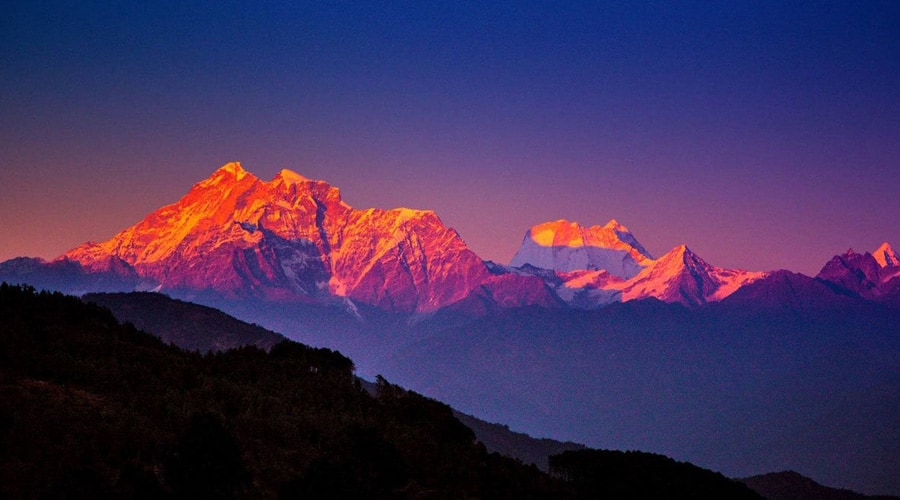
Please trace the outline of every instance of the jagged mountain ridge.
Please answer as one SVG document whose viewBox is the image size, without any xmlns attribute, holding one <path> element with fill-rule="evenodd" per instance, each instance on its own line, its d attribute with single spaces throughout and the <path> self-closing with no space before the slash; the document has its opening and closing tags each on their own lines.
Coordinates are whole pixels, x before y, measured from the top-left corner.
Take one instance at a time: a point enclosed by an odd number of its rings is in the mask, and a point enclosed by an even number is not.
<svg viewBox="0 0 900 500">
<path fill-rule="evenodd" d="M 79 264 L 87 274 L 114 276 L 125 283 L 117 289 L 128 289 L 128 283 L 141 283 L 136 289 L 157 289 L 190 299 L 207 292 L 228 299 L 255 299 L 279 302 L 327 302 L 342 299 L 352 304 L 363 304 L 394 312 L 426 313 L 453 305 L 456 310 L 479 315 L 498 309 L 531 305 L 594 308 L 610 302 L 651 297 L 666 301 L 695 305 L 722 298 L 744 281 L 745 274 L 714 268 L 681 248 L 655 261 L 626 227 L 611 219 L 605 226 L 585 227 L 563 220 L 532 227 L 512 263 L 551 265 L 557 276 L 492 267 L 470 250 L 456 231 L 445 226 L 434 212 L 402 208 L 355 210 L 342 200 L 339 190 L 325 182 L 311 180 L 289 170 L 282 170 L 268 183 L 246 171 L 239 163 L 228 163 L 194 186 L 180 201 L 161 208 L 103 243 L 88 242 L 64 254 L 57 262 Z"/>
<path fill-rule="evenodd" d="M 900 305 L 900 264 L 895 253 L 888 243 L 884 243 L 872 254 L 867 252 L 862 254 L 856 252 L 852 249 L 848 249 L 845 253 L 834 257 L 822 268 L 817 277 L 838 292 L 882 303 Z"/>
<path fill-rule="evenodd" d="M 655 260 L 629 230 L 613 218 L 604 226 L 585 227 L 565 219 L 532 226 L 509 267 L 486 262 L 470 250 L 456 231 L 444 225 L 435 212 L 403 208 L 356 210 L 342 200 L 339 190 L 325 182 L 308 179 L 290 170 L 281 170 L 269 183 L 261 180 L 235 163 L 228 163 L 192 188 L 181 200 L 159 209 L 103 243 L 87 242 L 51 262 L 17 258 L 0 264 L 0 278 L 70 292 L 157 290 L 182 298 L 219 306 L 219 300 L 340 305 L 356 315 L 361 305 L 404 314 L 431 313 L 445 308 L 475 316 L 528 305 L 593 309 L 612 303 L 651 298 L 695 307 L 721 300 L 767 274 L 714 267 L 682 245 Z M 881 282 L 874 293 L 833 276 L 829 281 L 869 300 L 900 304 L 900 280 L 890 281 L 900 273 L 895 252 L 885 242 L 868 264 Z"/>
<path fill-rule="evenodd" d="M 88 242 L 64 254 L 62 259 L 80 263 L 87 271 L 130 273 L 155 281 L 161 290 L 210 290 L 228 298 L 251 297 L 277 301 L 312 301 L 340 297 L 389 310 L 408 312 L 431 311 L 458 301 L 489 280 L 495 281 L 484 262 L 468 248 L 456 231 L 445 226 L 434 212 L 401 208 L 356 210 L 342 201 L 339 190 L 322 181 L 311 180 L 284 169 L 271 182 L 263 182 L 236 163 L 229 163 L 195 186 L 180 201 L 153 212 L 142 221 L 102 243 Z M 536 300 L 549 300 L 549 295 Z"/>
<path fill-rule="evenodd" d="M 623 300 L 630 300 L 647 297 L 654 297 L 667 302 L 677 302 L 689 305 L 701 304 L 721 300 L 743 286 L 765 276 L 765 273 L 719 268 L 708 263 L 695 254 L 685 245 L 680 245 L 650 265 L 622 288 Z"/>
<path fill-rule="evenodd" d="M 561 299 L 573 307 L 591 309 L 615 302 L 650 298 L 693 306 L 721 300 L 745 285 L 764 277 L 767 273 L 718 268 L 706 262 L 684 245 L 680 245 L 658 259 L 653 259 L 628 229 L 613 219 L 604 226 L 582 227 L 577 223 L 561 220 L 539 224 L 529 229 L 510 266 L 525 274 L 539 276 L 550 284 Z"/>
</svg>

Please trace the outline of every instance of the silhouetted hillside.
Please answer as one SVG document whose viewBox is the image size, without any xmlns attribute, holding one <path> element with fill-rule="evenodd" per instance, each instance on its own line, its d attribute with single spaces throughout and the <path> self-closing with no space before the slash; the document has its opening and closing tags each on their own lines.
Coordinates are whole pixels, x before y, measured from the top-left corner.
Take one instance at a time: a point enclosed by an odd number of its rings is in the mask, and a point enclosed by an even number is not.
<svg viewBox="0 0 900 500">
<path fill-rule="evenodd" d="M 132 323 L 139 329 L 159 336 L 163 341 L 190 350 L 197 350 L 202 352 L 223 350 L 251 345 L 267 350 L 284 340 L 283 336 L 258 326 L 243 322 L 216 309 L 171 298 L 163 294 L 146 292 L 133 292 L 131 293 L 96 293 L 83 295 L 83 300 L 101 305 L 109 309 L 120 322 Z"/>
<path fill-rule="evenodd" d="M 549 457 L 566 451 L 584 449 L 584 445 L 571 442 L 564 442 L 543 438 L 536 438 L 527 434 L 511 431 L 507 425 L 491 423 L 463 413 L 455 411 L 454 415 L 474 432 L 476 437 L 489 451 L 494 452 L 520 460 L 526 464 L 533 464 L 545 471 L 549 471 Z"/>
<path fill-rule="evenodd" d="M 239 320 L 216 309 L 171 298 L 163 294 L 145 292 L 87 294 L 81 298 L 85 301 L 107 307 L 119 321 L 132 323 L 139 329 L 160 337 L 163 341 L 189 350 L 216 351 L 250 345 L 268 349 L 285 338 L 281 335 Z M 454 411 L 455 416 L 475 433 L 476 437 L 489 451 L 520 460 L 527 465 L 534 464 L 544 471 L 548 471 L 548 458 L 563 451 L 585 448 L 579 444 L 532 437 L 526 434 L 513 432 L 506 425 L 489 423 L 475 417 Z M 361 380 L 361 385 L 374 396 L 378 388 L 376 384 Z"/>
<path fill-rule="evenodd" d="M 715 472 L 703 469 L 685 462 L 679 462 L 661 455 L 632 451 L 591 450 L 587 449 L 568 451 L 550 458 L 550 470 L 552 475 L 559 477 L 575 487 L 584 498 L 611 498 L 620 500 L 669 499 L 726 499 L 735 500 L 759 498 L 758 494 L 746 486 Z"/>
<path fill-rule="evenodd" d="M 451 408 L 379 380 L 375 398 L 363 391 L 353 374 L 353 362 L 338 353 L 285 341 L 274 346 L 269 353 L 254 347 L 204 355 L 182 351 L 128 325 L 120 325 L 107 310 L 71 297 L 4 285 L 0 286 L 0 461 L 0 497 L 93 498 L 119 497 L 240 498 L 282 496 L 286 498 L 430 498 L 437 497 L 534 498 L 567 497 L 565 485 L 513 460 L 490 453 L 476 444 L 472 432 L 453 417 Z"/>
<path fill-rule="evenodd" d="M 595 490 L 570 476 L 554 478 L 520 462 L 487 451 L 448 406 L 378 379 L 373 396 L 365 391 L 353 373 L 353 362 L 336 352 L 283 341 L 266 352 L 254 346 L 206 354 L 184 351 L 126 324 L 119 324 L 108 310 L 76 298 L 0 284 L 0 461 L 0 498 L 518 498 L 596 498 Z M 626 466 L 631 478 L 640 478 L 647 488 L 664 488 L 659 479 L 680 476 L 683 465 L 659 467 L 639 460 Z M 718 475 L 705 470 L 707 476 L 691 473 L 677 480 L 690 491 L 721 491 L 703 483 L 715 476 L 716 488 L 722 487 Z M 727 482 L 725 498 L 741 498 L 746 488 L 739 483 Z"/>
<path fill-rule="evenodd" d="M 786 471 L 782 472 L 771 473 L 749 477 L 739 480 L 768 500 L 896 500 L 900 497 L 890 496 L 867 496 L 849 490 L 826 487 L 794 471 Z"/>
</svg>

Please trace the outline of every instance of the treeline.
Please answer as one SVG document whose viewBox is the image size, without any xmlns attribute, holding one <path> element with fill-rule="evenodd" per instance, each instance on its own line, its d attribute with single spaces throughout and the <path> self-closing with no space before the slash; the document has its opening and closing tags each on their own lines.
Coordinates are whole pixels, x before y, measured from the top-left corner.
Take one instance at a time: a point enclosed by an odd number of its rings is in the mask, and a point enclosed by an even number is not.
<svg viewBox="0 0 900 500">
<path fill-rule="evenodd" d="M 484 449 L 470 429 L 459 422 L 448 406 L 407 391 L 379 379 L 374 397 L 361 388 L 350 360 L 339 353 L 283 341 L 267 352 L 254 346 L 203 355 L 170 346 L 128 324 L 119 324 L 108 310 L 72 297 L 3 284 L 0 288 L 0 498 L 578 498 L 600 498 L 597 486 L 577 479 L 571 462 L 556 462 L 556 477 Z M 730 482 L 730 499 L 750 493 L 739 483 Z M 708 498 L 679 494 L 678 485 L 670 485 L 668 498 Z M 632 474 L 643 484 L 654 478 L 641 476 L 639 463 Z"/>
</svg>

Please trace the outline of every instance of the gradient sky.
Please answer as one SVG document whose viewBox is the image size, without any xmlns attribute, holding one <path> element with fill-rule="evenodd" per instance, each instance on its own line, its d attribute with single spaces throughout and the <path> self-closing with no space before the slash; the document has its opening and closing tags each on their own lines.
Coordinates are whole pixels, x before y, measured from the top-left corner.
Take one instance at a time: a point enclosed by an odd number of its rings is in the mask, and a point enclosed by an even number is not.
<svg viewBox="0 0 900 500">
<path fill-rule="evenodd" d="M 547 2 L 205 2 L 50 2 L 12 0 L 0 10 L 0 260 L 22 255 L 51 258 L 86 240 L 105 240 L 160 206 L 173 202 L 226 161 L 237 161 L 266 181 L 283 167 L 340 187 L 346 202 L 357 208 L 431 208 L 484 258 L 508 263 L 528 226 L 564 217 L 590 226 L 618 218 L 656 257 L 683 242 L 714 265 L 759 270 L 782 268 L 813 274 L 833 255 L 849 248 L 872 251 L 884 240 L 900 247 L 900 2 Z"/>
</svg>

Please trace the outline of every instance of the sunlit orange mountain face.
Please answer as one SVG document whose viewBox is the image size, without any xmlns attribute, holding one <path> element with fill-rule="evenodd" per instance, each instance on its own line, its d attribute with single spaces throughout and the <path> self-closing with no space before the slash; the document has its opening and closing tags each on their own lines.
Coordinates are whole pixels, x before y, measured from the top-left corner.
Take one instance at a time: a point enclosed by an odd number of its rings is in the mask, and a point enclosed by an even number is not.
<svg viewBox="0 0 900 500">
<path fill-rule="evenodd" d="M 229 163 L 195 186 L 180 201 L 160 209 L 104 243 L 86 243 L 66 253 L 62 258 L 80 263 L 87 271 L 105 271 L 118 268 L 133 269 L 140 277 L 153 280 L 160 290 L 215 291 L 228 298 L 251 297 L 280 301 L 341 298 L 394 311 L 413 312 L 431 311 L 458 301 L 493 279 L 484 262 L 470 250 L 455 231 L 445 226 L 434 212 L 405 209 L 383 210 L 379 209 L 357 210 L 342 201 L 339 190 L 322 181 L 314 181 L 285 169 L 267 183 L 244 170 L 239 163 Z M 538 303 L 550 300 L 548 295 L 534 298 Z"/>
<path fill-rule="evenodd" d="M 16 259 L 0 264 L 0 276 L 12 281 L 27 281 L 75 293 L 102 290 L 159 290 L 187 299 L 259 300 L 274 303 L 333 304 L 355 312 L 358 305 L 401 314 L 431 313 L 451 306 L 453 311 L 478 316 L 493 311 L 533 305 L 548 308 L 598 309 L 612 303 L 651 298 L 692 307 L 719 302 L 745 286 L 767 277 L 768 273 L 715 267 L 682 245 L 655 259 L 626 227 L 614 219 L 604 225 L 589 227 L 565 220 L 542 223 L 527 230 L 520 247 L 508 266 L 486 261 L 471 251 L 456 231 L 444 225 L 434 211 L 405 209 L 354 209 L 342 200 L 338 189 L 323 181 L 312 180 L 286 169 L 267 182 L 244 170 L 239 163 L 228 163 L 191 188 L 183 198 L 152 213 L 107 241 L 84 243 L 49 263 L 34 259 Z M 887 242 L 871 254 L 838 255 L 817 278 L 865 299 L 893 303 L 900 294 L 900 260 Z"/>
<path fill-rule="evenodd" d="M 693 305 L 719 300 L 765 274 L 715 268 L 682 246 L 654 260 L 626 227 L 613 220 L 603 226 L 585 227 L 563 220 L 536 225 L 528 231 L 509 267 L 486 262 L 470 250 L 456 231 L 445 226 L 434 212 L 401 208 L 357 210 L 342 201 L 339 190 L 323 181 L 311 180 L 285 169 L 267 183 L 243 169 L 239 163 L 228 163 L 194 186 L 181 200 L 153 212 L 137 224 L 102 243 L 88 242 L 62 255 L 57 263 L 76 263 L 89 273 L 105 273 L 139 280 L 142 288 L 173 292 L 190 297 L 192 293 L 214 293 L 229 299 L 251 298 L 280 302 L 343 302 L 350 306 L 362 304 L 393 312 L 416 313 L 431 312 L 453 304 L 477 312 L 488 306 L 506 308 L 524 306 L 595 308 L 613 302 L 648 298 Z"/>
</svg>

